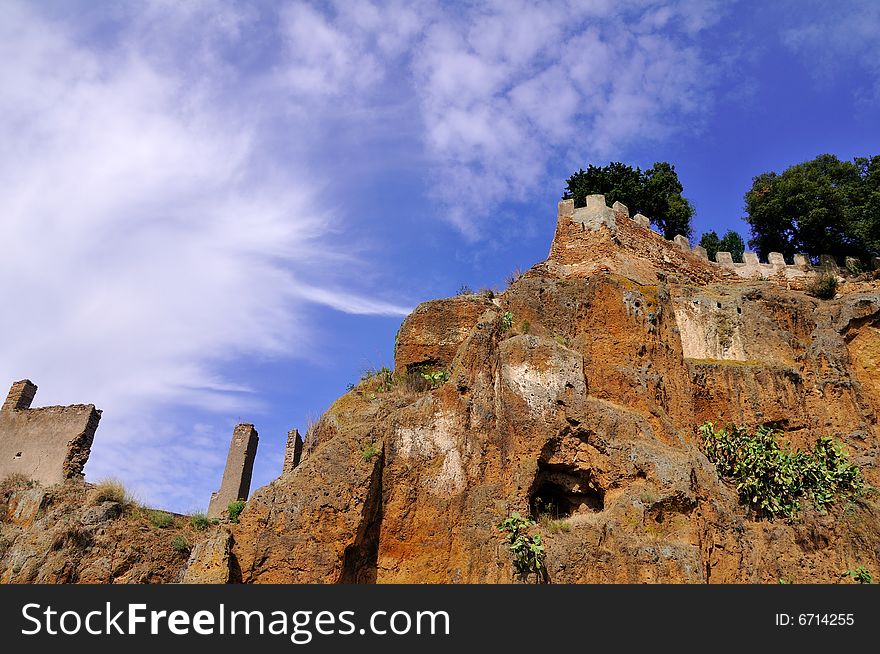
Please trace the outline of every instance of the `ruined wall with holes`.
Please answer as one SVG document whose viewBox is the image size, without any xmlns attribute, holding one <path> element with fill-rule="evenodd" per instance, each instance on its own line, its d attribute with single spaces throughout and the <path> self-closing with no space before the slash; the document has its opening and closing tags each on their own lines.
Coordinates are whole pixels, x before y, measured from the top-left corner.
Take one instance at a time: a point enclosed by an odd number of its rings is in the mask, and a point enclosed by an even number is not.
<svg viewBox="0 0 880 654">
<path fill-rule="evenodd" d="M 37 408 L 30 408 L 38 387 L 28 380 L 22 380 L 13 385 L 0 411 L 0 480 L 12 474 L 22 474 L 45 485 L 55 484 L 71 478 L 82 477 L 101 414 L 93 405 L 52 406 Z"/>
</svg>

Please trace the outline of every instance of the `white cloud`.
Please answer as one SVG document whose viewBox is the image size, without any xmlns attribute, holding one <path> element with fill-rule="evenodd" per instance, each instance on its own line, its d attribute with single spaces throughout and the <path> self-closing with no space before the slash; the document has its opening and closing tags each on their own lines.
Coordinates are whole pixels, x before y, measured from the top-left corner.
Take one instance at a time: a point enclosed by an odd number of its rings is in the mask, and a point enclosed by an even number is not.
<svg viewBox="0 0 880 654">
<path fill-rule="evenodd" d="M 316 196 L 322 187 L 303 161 L 277 161 L 263 149 L 262 114 L 234 101 L 223 102 L 232 73 L 222 65 L 200 71 L 170 66 L 172 46 L 156 38 L 163 30 L 149 21 L 167 16 L 172 37 L 194 18 L 169 11 L 136 23 L 120 44 L 85 45 L 67 21 L 49 20 L 25 5 L 5 4 L 0 14 L 0 143 L 2 240 L 0 244 L 0 302 L 7 310 L 0 320 L 0 379 L 33 378 L 41 387 L 38 403 L 93 402 L 106 410 L 88 472 L 91 477 L 119 475 L 148 495 L 178 486 L 180 480 L 216 464 L 204 438 L 190 439 L 186 424 L 162 417 L 168 407 L 190 406 L 226 414 L 260 407 L 244 380 L 220 374 L 218 366 L 242 356 L 307 356 L 314 327 L 305 320 L 311 302 L 358 314 L 402 314 L 407 310 L 396 304 L 358 295 L 354 288 L 340 294 L 331 263 L 345 260 L 350 273 L 363 265 L 341 251 L 332 238 L 336 224 Z M 223 58 L 205 45 L 201 65 Z M 224 452 L 229 433 L 215 436 L 214 449 Z"/>
<path fill-rule="evenodd" d="M 859 89 L 863 101 L 874 103 L 880 102 L 880 4 L 873 0 L 851 0 L 843 3 L 807 2 L 790 5 L 791 11 L 785 11 L 785 22 L 788 26 L 781 30 L 782 42 L 793 52 L 804 58 L 809 65 L 812 73 L 821 84 L 832 84 L 837 76 L 848 78 L 857 71 L 868 74 L 863 79 L 866 84 Z"/>
<path fill-rule="evenodd" d="M 519 200 L 545 182 L 549 166 L 564 153 L 577 163 L 607 157 L 637 141 L 667 138 L 707 105 L 696 98 L 707 89 L 707 67 L 691 37 L 718 19 L 718 4 L 696 6 L 692 3 L 623 2 L 615 3 L 598 2 L 538 5 L 527 1 L 477 4 L 472 10 L 429 26 L 412 60 L 426 132 L 426 144 L 440 182 L 438 197 L 449 205 L 450 218 L 464 233 L 477 237 L 486 224 L 490 208 L 507 199 Z"/>
</svg>

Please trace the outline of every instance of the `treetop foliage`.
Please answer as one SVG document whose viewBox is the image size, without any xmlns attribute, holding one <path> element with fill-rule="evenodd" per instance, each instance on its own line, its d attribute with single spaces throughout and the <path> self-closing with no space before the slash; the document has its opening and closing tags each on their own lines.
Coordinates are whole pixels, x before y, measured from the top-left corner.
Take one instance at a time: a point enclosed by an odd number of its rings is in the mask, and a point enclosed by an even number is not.
<svg viewBox="0 0 880 654">
<path fill-rule="evenodd" d="M 657 162 L 650 168 L 644 171 L 619 162 L 612 162 L 605 166 L 589 165 L 587 170 L 581 169 L 568 178 L 563 199 L 574 199 L 575 207 L 583 207 L 586 203 L 586 196 L 592 194 L 604 194 L 608 205 L 618 201 L 626 205 L 632 214 L 639 213 L 646 215 L 668 240 L 679 234 L 690 238 L 692 234 L 690 222 L 694 212 L 693 206 L 682 196 L 683 188 L 673 165 L 667 162 Z"/>
<path fill-rule="evenodd" d="M 880 156 L 857 157 L 852 161 L 842 161 L 832 154 L 823 154 L 812 160 L 789 167 L 783 173 L 767 172 L 755 177 L 751 188 L 745 195 L 746 220 L 750 224 L 752 236 L 748 244 L 762 256 L 774 251 L 783 253 L 789 261 L 795 253 L 806 253 L 811 255 L 830 254 L 838 258 L 845 256 L 864 258 L 880 255 Z"/>
<path fill-rule="evenodd" d="M 719 238 L 717 234 L 714 230 L 710 230 L 702 235 L 699 245 L 706 249 L 708 258 L 714 262 L 717 252 L 729 252 L 732 256 L 734 262 L 741 263 L 743 260 L 743 254 L 745 250 L 745 244 L 743 238 L 736 232 L 728 229 L 723 238 Z"/>
</svg>

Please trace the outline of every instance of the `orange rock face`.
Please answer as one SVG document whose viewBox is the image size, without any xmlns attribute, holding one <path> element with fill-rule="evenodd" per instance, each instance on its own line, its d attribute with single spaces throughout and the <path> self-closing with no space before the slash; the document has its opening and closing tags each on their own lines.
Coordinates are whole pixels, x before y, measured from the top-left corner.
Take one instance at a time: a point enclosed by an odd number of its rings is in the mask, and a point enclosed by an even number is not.
<svg viewBox="0 0 880 654">
<path fill-rule="evenodd" d="M 487 309 L 496 306 L 483 295 L 469 294 L 446 299 L 426 302 L 418 306 L 404 321 L 398 333 L 395 351 L 395 369 L 404 371 L 407 367 L 421 365 L 433 367 L 448 368 L 455 356 L 461 344 L 466 338 L 482 313 Z"/>
<path fill-rule="evenodd" d="M 234 529 L 233 553 L 242 582 L 513 582 L 512 562 L 496 525 L 512 512 L 545 516 L 536 527 L 546 543 L 548 579 L 553 582 L 836 582 L 845 570 L 861 565 L 880 573 L 880 509 L 873 491 L 821 513 L 807 507 L 796 520 L 759 520 L 739 503 L 735 487 L 721 478 L 702 452 L 696 427 L 707 420 L 748 425 L 776 424 L 793 446 L 808 446 L 825 434 L 842 442 L 870 485 L 880 485 L 877 412 L 880 405 L 880 284 L 867 278 L 841 282 L 838 299 L 823 302 L 807 295 L 787 280 L 745 280 L 666 241 L 623 215 L 604 212 L 578 223 L 563 202 L 551 254 L 493 301 L 469 295 L 422 304 L 402 325 L 395 351 L 399 384 L 387 391 L 365 382 L 332 405 L 311 434 L 309 454 L 297 469 L 255 493 Z M 419 362 L 449 371 L 449 381 L 430 390 L 409 387 L 402 373 Z"/>
</svg>

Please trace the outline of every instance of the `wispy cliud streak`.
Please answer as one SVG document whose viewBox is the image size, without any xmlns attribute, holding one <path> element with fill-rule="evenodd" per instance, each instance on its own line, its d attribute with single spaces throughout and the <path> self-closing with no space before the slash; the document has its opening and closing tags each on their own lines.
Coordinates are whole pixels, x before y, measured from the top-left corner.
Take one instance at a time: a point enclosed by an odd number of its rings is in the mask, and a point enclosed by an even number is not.
<svg viewBox="0 0 880 654">
<path fill-rule="evenodd" d="M 364 315 L 405 316 L 412 312 L 412 307 L 408 307 L 385 302 L 371 298 L 363 297 L 343 291 L 324 288 L 310 288 L 303 286 L 298 286 L 293 292 L 300 298 L 324 305 L 346 313 Z"/>
<path fill-rule="evenodd" d="M 851 75 L 856 71 L 867 74 L 861 76 L 865 84 L 857 90 L 859 98 L 866 107 L 875 107 L 880 101 L 880 4 L 873 0 L 854 0 L 844 3 L 831 3 L 806 0 L 780 9 L 786 13 L 787 19 L 782 34 L 784 45 L 807 61 L 812 73 L 819 83 L 833 85 L 838 77 Z"/>
</svg>

